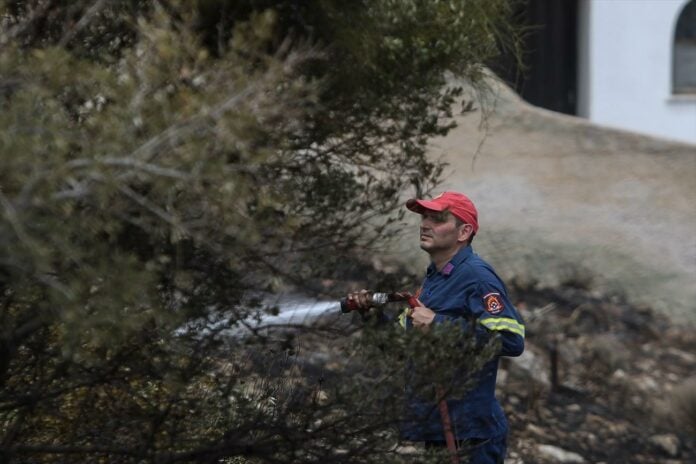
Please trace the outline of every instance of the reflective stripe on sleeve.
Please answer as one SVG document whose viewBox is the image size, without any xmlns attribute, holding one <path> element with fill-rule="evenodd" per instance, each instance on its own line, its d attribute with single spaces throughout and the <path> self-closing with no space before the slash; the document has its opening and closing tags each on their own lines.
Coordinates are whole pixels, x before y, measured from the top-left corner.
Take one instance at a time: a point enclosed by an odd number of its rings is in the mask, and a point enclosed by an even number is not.
<svg viewBox="0 0 696 464">
<path fill-rule="evenodd" d="M 511 318 L 487 318 L 483 319 L 479 319 L 479 323 L 488 329 L 494 331 L 508 331 L 519 335 L 523 337 L 525 336 L 525 327 L 516 320 Z"/>
<path fill-rule="evenodd" d="M 406 307 L 399 315 L 398 320 L 399 325 L 406 330 L 407 326 L 407 319 L 409 311 L 410 308 Z"/>
</svg>

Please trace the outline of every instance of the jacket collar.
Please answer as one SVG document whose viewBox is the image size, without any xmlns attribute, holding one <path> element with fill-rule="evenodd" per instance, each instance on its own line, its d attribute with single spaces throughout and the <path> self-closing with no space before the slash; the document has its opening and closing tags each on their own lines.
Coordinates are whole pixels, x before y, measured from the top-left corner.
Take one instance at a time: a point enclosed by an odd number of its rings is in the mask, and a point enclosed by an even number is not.
<svg viewBox="0 0 696 464">
<path fill-rule="evenodd" d="M 459 250 L 443 268 L 438 272 L 444 276 L 449 276 L 454 270 L 457 266 L 466 261 L 469 257 L 473 255 L 473 250 L 471 246 L 467 245 Z M 426 275 L 429 276 L 433 275 L 437 271 L 433 262 L 427 267 Z"/>
</svg>

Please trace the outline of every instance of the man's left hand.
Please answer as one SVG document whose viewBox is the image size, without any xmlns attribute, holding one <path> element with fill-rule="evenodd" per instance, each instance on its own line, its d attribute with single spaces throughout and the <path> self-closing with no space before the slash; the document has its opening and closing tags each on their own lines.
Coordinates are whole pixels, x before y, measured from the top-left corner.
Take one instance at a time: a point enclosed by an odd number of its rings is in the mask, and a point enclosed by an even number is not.
<svg viewBox="0 0 696 464">
<path fill-rule="evenodd" d="M 412 319 L 413 325 L 415 327 L 427 327 L 431 325 L 433 321 L 435 316 L 435 312 L 430 309 L 426 307 L 418 300 L 419 306 L 412 308 L 409 315 Z"/>
</svg>

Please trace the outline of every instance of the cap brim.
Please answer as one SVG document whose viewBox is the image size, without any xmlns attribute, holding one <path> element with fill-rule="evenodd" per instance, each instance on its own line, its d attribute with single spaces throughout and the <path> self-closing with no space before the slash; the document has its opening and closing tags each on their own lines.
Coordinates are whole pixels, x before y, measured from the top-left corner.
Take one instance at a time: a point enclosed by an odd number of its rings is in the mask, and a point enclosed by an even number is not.
<svg viewBox="0 0 696 464">
<path fill-rule="evenodd" d="M 406 202 L 406 207 L 410 210 L 417 213 L 421 213 L 426 210 L 440 212 L 447 208 L 445 205 L 432 201 L 423 200 L 417 199 L 411 199 Z"/>
</svg>

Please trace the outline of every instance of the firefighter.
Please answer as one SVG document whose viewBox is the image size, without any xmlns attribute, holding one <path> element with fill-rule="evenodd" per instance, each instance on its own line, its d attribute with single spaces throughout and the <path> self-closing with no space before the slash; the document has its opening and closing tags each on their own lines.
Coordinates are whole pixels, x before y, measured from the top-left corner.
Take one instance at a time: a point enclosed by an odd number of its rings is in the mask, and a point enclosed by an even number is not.
<svg viewBox="0 0 696 464">
<path fill-rule="evenodd" d="M 420 247 L 429 254 L 431 262 L 418 295 L 419 304 L 407 310 L 400 320 L 402 326 L 426 329 L 433 324 L 454 323 L 466 326 L 473 323 L 477 339 L 485 341 L 493 337 L 500 337 L 500 352 L 481 369 L 474 388 L 459 398 L 447 398 L 446 404 L 454 440 L 469 453 L 469 462 L 473 464 L 501 464 L 505 456 L 508 427 L 504 413 L 495 396 L 495 385 L 500 356 L 519 356 L 524 350 L 524 323 L 509 298 L 504 284 L 493 268 L 473 251 L 471 243 L 479 228 L 477 209 L 468 197 L 458 192 L 444 192 L 431 200 L 411 199 L 405 204 L 408 209 L 421 215 L 420 236 Z M 446 435 L 438 409 L 431 404 L 420 404 L 414 399 L 413 410 L 429 411 L 424 413 L 426 418 L 407 425 L 402 431 L 403 439 L 424 442 L 427 447 L 446 447 Z M 363 308 L 369 308 L 369 295 L 365 290 L 349 294 L 347 298 Z"/>
</svg>

